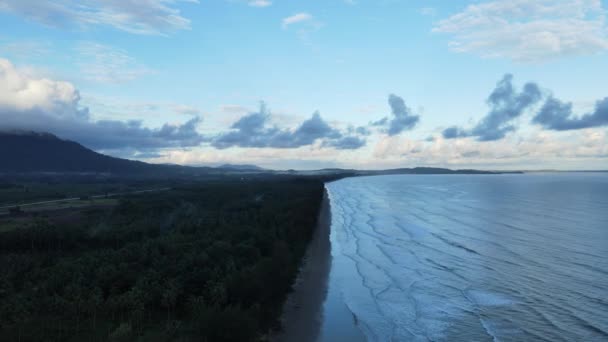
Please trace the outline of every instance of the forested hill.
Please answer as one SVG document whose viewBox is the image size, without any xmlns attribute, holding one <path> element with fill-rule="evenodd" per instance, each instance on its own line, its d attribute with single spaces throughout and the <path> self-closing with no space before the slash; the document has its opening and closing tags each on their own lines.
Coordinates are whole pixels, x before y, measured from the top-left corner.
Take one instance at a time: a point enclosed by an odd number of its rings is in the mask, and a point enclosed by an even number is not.
<svg viewBox="0 0 608 342">
<path fill-rule="evenodd" d="M 69 173 L 105 173 L 121 175 L 158 175 L 203 172 L 213 170 L 210 168 L 192 168 L 175 165 L 159 165 L 112 157 L 93 151 L 76 142 L 61 139 L 51 133 L 27 132 L 0 132 L 0 173 L 35 173 L 46 172 Z"/>
<path fill-rule="evenodd" d="M 61 139 L 49 133 L 23 132 L 22 133 L 0 132 L 0 152 L 2 163 L 0 163 L 0 172 L 99 172 L 120 173 L 141 172 L 151 168 L 147 163 L 110 157 L 90 150 L 75 142 Z"/>
</svg>

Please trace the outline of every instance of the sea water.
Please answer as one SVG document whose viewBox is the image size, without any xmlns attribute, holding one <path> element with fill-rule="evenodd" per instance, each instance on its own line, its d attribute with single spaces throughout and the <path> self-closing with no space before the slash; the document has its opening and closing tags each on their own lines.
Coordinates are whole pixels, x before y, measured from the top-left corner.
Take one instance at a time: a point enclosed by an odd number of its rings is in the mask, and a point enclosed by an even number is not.
<svg viewBox="0 0 608 342">
<path fill-rule="evenodd" d="M 479 175 L 404 175 L 349 178 L 327 184 L 332 216 L 331 235 L 332 264 L 328 299 L 339 297 L 352 316 L 353 322 L 369 341 L 608 341 L 608 173 L 546 173 L 542 174 Z M 335 304 L 326 303 L 322 329 L 326 337 L 332 335 L 332 314 Z"/>
</svg>

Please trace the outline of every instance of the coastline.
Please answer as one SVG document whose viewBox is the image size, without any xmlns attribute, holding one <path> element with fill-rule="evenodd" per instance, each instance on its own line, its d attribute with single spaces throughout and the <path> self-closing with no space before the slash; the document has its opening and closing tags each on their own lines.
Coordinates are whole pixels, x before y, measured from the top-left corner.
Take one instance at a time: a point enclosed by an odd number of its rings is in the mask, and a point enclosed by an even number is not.
<svg viewBox="0 0 608 342">
<path fill-rule="evenodd" d="M 363 335 L 356 326 L 355 319 L 342 300 L 338 290 L 332 284 L 330 274 L 332 263 L 330 235 L 331 227 L 331 211 L 329 198 L 326 188 L 318 220 L 318 225 L 308 249 L 302 266 L 293 286 L 293 291 L 288 297 L 284 305 L 281 318 L 282 330 L 272 335 L 270 340 L 276 342 L 351 341 L 364 341 Z"/>
</svg>

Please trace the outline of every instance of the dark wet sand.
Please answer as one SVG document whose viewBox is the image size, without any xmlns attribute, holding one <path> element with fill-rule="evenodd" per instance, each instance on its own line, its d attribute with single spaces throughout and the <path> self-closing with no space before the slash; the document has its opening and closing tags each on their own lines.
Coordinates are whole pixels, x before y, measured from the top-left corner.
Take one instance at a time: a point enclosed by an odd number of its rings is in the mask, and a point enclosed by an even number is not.
<svg viewBox="0 0 608 342">
<path fill-rule="evenodd" d="M 310 244 L 300 273 L 294 285 L 294 290 L 289 296 L 284 306 L 282 318 L 283 330 L 272 337 L 270 341 L 281 342 L 346 341 L 364 341 L 363 334 L 356 328 L 354 318 L 346 306 L 341 300 L 338 289 L 330 280 L 330 272 L 332 262 L 330 236 L 331 217 L 329 200 L 326 193 L 324 196 L 317 229 Z"/>
</svg>

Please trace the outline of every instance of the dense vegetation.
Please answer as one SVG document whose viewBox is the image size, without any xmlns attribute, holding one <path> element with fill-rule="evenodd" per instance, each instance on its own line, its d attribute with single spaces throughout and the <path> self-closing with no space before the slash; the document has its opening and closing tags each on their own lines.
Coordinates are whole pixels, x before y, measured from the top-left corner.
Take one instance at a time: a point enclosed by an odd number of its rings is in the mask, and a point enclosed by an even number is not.
<svg viewBox="0 0 608 342">
<path fill-rule="evenodd" d="M 212 181 L 177 185 L 170 191 L 124 198 L 116 207 L 103 209 L 90 208 L 79 222 L 62 225 L 38 217 L 26 226 L 0 233 L 0 339 L 15 341 L 167 341 L 251 341 L 263 339 L 268 330 L 276 327 L 282 304 L 289 290 L 315 225 L 323 194 L 322 180 L 307 178 L 273 178 L 268 179 Z"/>
</svg>

